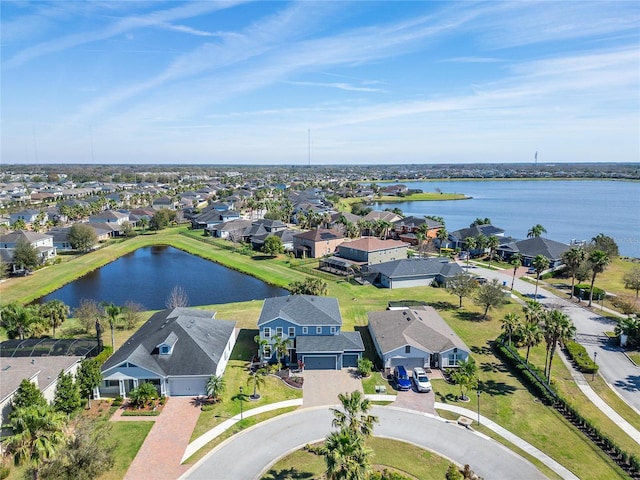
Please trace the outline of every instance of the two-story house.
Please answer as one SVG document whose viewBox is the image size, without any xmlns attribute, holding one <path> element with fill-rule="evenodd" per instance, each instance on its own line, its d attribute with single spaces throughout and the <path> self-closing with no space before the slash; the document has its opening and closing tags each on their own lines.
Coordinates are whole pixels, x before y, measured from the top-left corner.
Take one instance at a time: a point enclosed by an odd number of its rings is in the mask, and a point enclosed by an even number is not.
<svg viewBox="0 0 640 480">
<path fill-rule="evenodd" d="M 372 265 L 395 260 L 406 259 L 408 245 L 402 241 L 388 239 L 384 240 L 374 237 L 364 237 L 359 239 L 342 243 L 338 247 L 338 254 L 343 258 L 362 263 Z"/>
<path fill-rule="evenodd" d="M 303 258 L 319 258 L 324 256 L 333 254 L 338 246 L 345 241 L 344 235 L 340 232 L 336 230 L 331 230 L 316 228 L 309 231 L 297 234 L 293 236 L 293 247 L 296 257 Z"/>
<path fill-rule="evenodd" d="M 348 367 L 356 367 L 364 351 L 364 345 L 359 332 L 341 332 L 342 320 L 337 298 L 306 295 L 289 296 L 269 298 L 265 300 L 258 321 L 260 339 L 265 340 L 261 350 L 261 356 L 263 361 L 275 361 L 277 345 L 284 343 L 288 349 L 284 360 L 285 364 L 295 365 L 302 361 L 305 369 L 326 369 L 337 370 Z"/>
<path fill-rule="evenodd" d="M 6 258 L 13 258 L 13 253 L 16 247 L 19 242 L 26 242 L 36 249 L 39 262 L 43 264 L 48 260 L 55 257 L 57 253 L 53 241 L 53 236 L 29 231 L 18 230 L 8 234 L 0 236 L 0 248 L 6 251 Z M 17 271 L 17 266 L 13 264 L 13 272 Z"/>
</svg>

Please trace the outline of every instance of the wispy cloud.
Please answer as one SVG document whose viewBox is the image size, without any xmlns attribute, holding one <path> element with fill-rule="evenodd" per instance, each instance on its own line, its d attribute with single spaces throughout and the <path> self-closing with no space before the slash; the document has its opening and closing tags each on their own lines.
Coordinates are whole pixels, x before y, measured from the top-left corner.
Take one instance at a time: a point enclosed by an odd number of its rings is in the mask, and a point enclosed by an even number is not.
<svg viewBox="0 0 640 480">
<path fill-rule="evenodd" d="M 312 82 L 294 81 L 285 82 L 291 85 L 304 86 L 318 87 L 325 88 L 331 88 L 348 91 L 371 92 L 382 92 L 382 89 L 369 87 L 358 86 L 346 83 L 335 83 Z"/>
</svg>

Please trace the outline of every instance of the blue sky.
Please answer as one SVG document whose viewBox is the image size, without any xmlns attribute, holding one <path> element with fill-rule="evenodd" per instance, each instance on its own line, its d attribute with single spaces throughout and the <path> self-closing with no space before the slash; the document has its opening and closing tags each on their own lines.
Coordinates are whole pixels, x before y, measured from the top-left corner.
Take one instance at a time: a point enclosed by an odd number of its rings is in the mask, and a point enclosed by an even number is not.
<svg viewBox="0 0 640 480">
<path fill-rule="evenodd" d="M 1 42 L 1 150 L 3 163 L 53 163 L 308 164 L 317 164 L 452 163 L 532 162 L 538 150 L 538 162 L 640 162 L 640 2 L 630 1 L 387 2 L 381 1 L 266 2 L 58 1 L 54 2 L 1 0 Z"/>
</svg>

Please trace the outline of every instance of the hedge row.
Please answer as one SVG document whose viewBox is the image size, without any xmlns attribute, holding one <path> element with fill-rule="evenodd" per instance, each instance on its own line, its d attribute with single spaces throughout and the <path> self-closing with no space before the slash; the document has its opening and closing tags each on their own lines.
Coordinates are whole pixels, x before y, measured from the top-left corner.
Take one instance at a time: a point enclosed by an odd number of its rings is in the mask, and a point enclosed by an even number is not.
<svg viewBox="0 0 640 480">
<path fill-rule="evenodd" d="M 114 349 L 110 346 L 103 346 L 103 350 L 95 357 L 96 361 L 101 365 L 110 357 Z"/>
<path fill-rule="evenodd" d="M 589 355 L 584 346 L 572 341 L 567 341 L 565 344 L 565 349 L 569 356 L 575 363 L 578 369 L 583 373 L 593 374 L 598 371 L 598 366 Z"/>
<path fill-rule="evenodd" d="M 494 347 L 499 356 L 511 364 L 528 385 L 532 387 L 537 396 L 547 405 L 553 406 L 577 427 L 583 431 L 591 438 L 593 442 L 615 461 L 619 466 L 635 477 L 640 476 L 640 458 L 623 450 L 617 444 L 581 415 L 549 385 L 540 380 L 546 377 L 536 368 L 526 364 L 525 360 L 516 352 L 511 352 L 503 342 L 504 337 L 500 336 L 494 343 Z M 576 347 L 575 351 L 580 351 Z"/>
<path fill-rule="evenodd" d="M 584 300 L 588 300 L 590 295 L 590 291 L 591 289 L 590 284 L 576 284 L 574 287 L 574 295 Z M 594 286 L 593 291 L 593 300 L 600 300 L 604 297 L 606 293 L 604 290 Z"/>
<path fill-rule="evenodd" d="M 544 374 L 540 370 L 533 366 L 528 366 L 524 360 L 517 352 L 513 353 L 504 345 L 498 340 L 494 345 L 500 357 L 514 367 L 519 376 L 534 390 L 536 395 L 547 405 L 553 405 L 555 401 L 555 391 L 552 395 L 550 391 L 550 387 L 538 380 L 544 378 Z"/>
<path fill-rule="evenodd" d="M 563 415 L 571 420 L 573 424 L 585 432 L 602 449 L 615 461 L 622 467 L 627 466 L 637 474 L 640 473 L 640 458 L 625 451 L 591 422 L 585 418 L 570 404 L 564 399 L 558 396 L 558 401 L 556 407 Z"/>
</svg>

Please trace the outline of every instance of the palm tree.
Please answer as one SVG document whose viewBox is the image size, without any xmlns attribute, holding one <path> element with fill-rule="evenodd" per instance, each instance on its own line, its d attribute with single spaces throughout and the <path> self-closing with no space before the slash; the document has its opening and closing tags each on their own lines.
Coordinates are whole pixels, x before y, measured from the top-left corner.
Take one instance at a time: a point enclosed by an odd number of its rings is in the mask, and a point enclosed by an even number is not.
<svg viewBox="0 0 640 480">
<path fill-rule="evenodd" d="M 513 276 L 512 281 L 511 290 L 513 290 L 515 281 L 515 279 L 518 268 L 522 266 L 522 262 L 523 258 L 521 254 L 519 253 L 515 253 L 511 258 L 510 263 L 513 267 Z"/>
<path fill-rule="evenodd" d="M 64 443 L 65 436 L 64 432 L 67 417 L 64 413 L 55 411 L 49 406 L 35 405 L 17 409 L 12 414 L 9 421 L 9 426 L 12 432 L 11 436 L 7 437 L 4 443 L 8 453 L 13 455 L 15 465 L 21 465 L 30 461 L 34 469 L 34 479 L 38 479 L 42 464 L 52 458 Z"/>
<path fill-rule="evenodd" d="M 258 348 L 257 353 L 257 358 L 261 360 L 262 362 L 262 355 L 264 347 L 269 344 L 269 340 L 262 338 L 259 334 L 254 336 L 254 341 L 257 345 Z"/>
<path fill-rule="evenodd" d="M 448 231 L 443 227 L 438 230 L 438 231 L 436 235 L 440 242 L 439 247 L 441 251 L 444 245 L 448 238 Z"/>
<path fill-rule="evenodd" d="M 115 353 L 115 332 L 114 334 L 115 327 L 119 321 L 119 318 L 123 308 L 112 303 L 102 302 L 100 304 L 104 309 L 106 315 L 108 315 L 111 332 L 112 348 Z"/>
<path fill-rule="evenodd" d="M 615 328 L 615 332 L 621 339 L 620 346 L 625 347 L 627 342 L 634 346 L 636 344 L 640 344 L 640 318 L 625 317 L 619 320 L 619 321 Z M 626 335 L 626 341 L 623 342 L 622 335 Z"/>
<path fill-rule="evenodd" d="M 495 251 L 500 245 L 500 242 L 497 236 L 493 235 L 491 235 L 487 240 L 487 246 L 489 249 L 489 267 L 490 269 L 492 259 Z"/>
<path fill-rule="evenodd" d="M 253 394 L 249 397 L 255 400 L 260 398 L 260 395 L 257 393 L 258 389 L 264 387 L 266 383 L 265 378 L 266 373 L 267 373 L 265 369 L 259 369 L 254 372 L 252 372 L 247 380 L 247 385 L 253 385 Z"/>
<path fill-rule="evenodd" d="M 468 237 L 464 240 L 464 244 L 466 251 L 467 249 L 467 267 L 469 267 L 469 262 L 471 255 L 471 251 L 475 249 L 477 246 L 477 241 L 475 237 Z"/>
<path fill-rule="evenodd" d="M 326 473 L 328 479 L 333 480 L 366 480 L 369 476 L 371 468 L 370 461 L 372 455 L 372 451 L 364 446 L 364 437 L 357 435 L 353 435 L 349 430 L 341 430 L 332 433 L 327 436 L 324 447 L 325 460 L 327 468 Z"/>
<path fill-rule="evenodd" d="M 527 323 L 535 324 L 539 324 L 545 319 L 546 312 L 542 304 L 535 300 L 529 300 L 523 308 L 523 312 L 524 312 Z"/>
<path fill-rule="evenodd" d="M 418 230 L 415 234 L 416 240 L 417 238 L 418 248 L 418 257 L 422 257 L 423 244 L 425 239 L 425 234 L 419 231 Z"/>
<path fill-rule="evenodd" d="M 584 260 L 586 256 L 585 252 L 582 248 L 578 247 L 572 247 L 566 251 L 562 255 L 562 259 L 567 268 L 571 274 L 572 278 L 572 281 L 570 293 L 570 301 L 573 297 L 573 294 L 576 276 L 577 272 Z"/>
<path fill-rule="evenodd" d="M 537 297 L 537 293 L 539 280 L 541 273 L 549 267 L 550 263 L 549 259 L 544 256 L 539 254 L 533 259 L 532 265 L 536 271 L 536 284 L 535 288 L 534 299 L 538 298 Z"/>
<path fill-rule="evenodd" d="M 480 250 L 482 254 L 484 254 L 488 244 L 488 239 L 485 235 L 481 234 L 480 234 L 475 237 L 476 239 L 476 247 Z"/>
<path fill-rule="evenodd" d="M 602 273 L 606 269 L 610 262 L 609 258 L 605 252 L 601 250 L 595 250 L 589 255 L 588 260 L 589 264 L 591 267 L 592 275 L 590 293 L 589 298 L 589 302 L 588 306 L 592 307 L 593 292 L 595 280 L 598 273 Z"/>
<path fill-rule="evenodd" d="M 4 306 L 0 311 L 1 323 L 10 339 L 18 337 L 21 341 L 28 337 L 33 337 L 38 336 L 46 330 L 46 327 L 38 307 L 30 305 L 26 306 L 17 302 L 13 302 Z"/>
<path fill-rule="evenodd" d="M 357 390 L 350 393 L 340 393 L 338 397 L 342 406 L 342 410 L 334 408 L 329 409 L 333 412 L 334 418 L 331 425 L 342 430 L 347 430 L 354 434 L 366 437 L 372 435 L 374 424 L 378 422 L 378 418 L 368 413 L 373 406 L 370 400 L 364 397 L 363 393 Z"/>
<path fill-rule="evenodd" d="M 544 337 L 547 345 L 546 349 L 545 368 L 545 372 L 547 376 L 547 380 L 550 381 L 552 361 L 554 356 L 556 347 L 558 342 L 564 342 L 571 339 L 575 336 L 576 329 L 570 318 L 559 310 L 555 309 L 547 313 L 543 329 Z"/>
<path fill-rule="evenodd" d="M 517 331 L 521 324 L 519 316 L 516 313 L 510 312 L 505 315 L 501 321 L 502 323 L 502 329 L 508 337 L 508 344 L 511 345 L 512 343 L 512 335 Z"/>
<path fill-rule="evenodd" d="M 218 396 L 223 393 L 226 387 L 226 383 L 223 376 L 212 375 L 207 382 L 206 387 L 207 396 L 215 401 L 217 401 Z"/>
<path fill-rule="evenodd" d="M 281 368 L 281 358 L 287 355 L 288 351 L 292 344 L 291 339 L 282 337 L 276 337 L 273 344 L 273 348 L 275 349 L 276 357 L 276 361 L 278 366 L 278 370 L 282 369 Z"/>
<path fill-rule="evenodd" d="M 542 330 L 539 324 L 535 323 L 531 323 L 527 322 L 527 323 L 520 325 L 517 331 L 518 336 L 520 337 L 521 343 L 527 346 L 526 358 L 525 359 L 526 363 L 528 363 L 530 348 L 538 345 L 544 338 Z"/>
<path fill-rule="evenodd" d="M 53 337 L 55 337 L 56 328 L 60 326 L 67 318 L 70 313 L 69 307 L 60 300 L 52 300 L 40 306 L 40 311 L 43 316 L 49 319 L 49 323 L 53 331 Z"/>
<path fill-rule="evenodd" d="M 458 368 L 451 374 L 451 378 L 454 383 L 460 386 L 461 396 L 461 400 L 466 401 L 468 398 L 466 393 L 469 388 L 474 388 L 478 385 L 477 366 L 473 359 L 469 358 L 470 359 L 458 361 Z"/>
<path fill-rule="evenodd" d="M 543 233 L 547 233 L 547 231 L 544 226 L 540 224 L 536 224 L 529 230 L 527 234 L 527 238 L 529 238 L 540 237 Z"/>
</svg>

